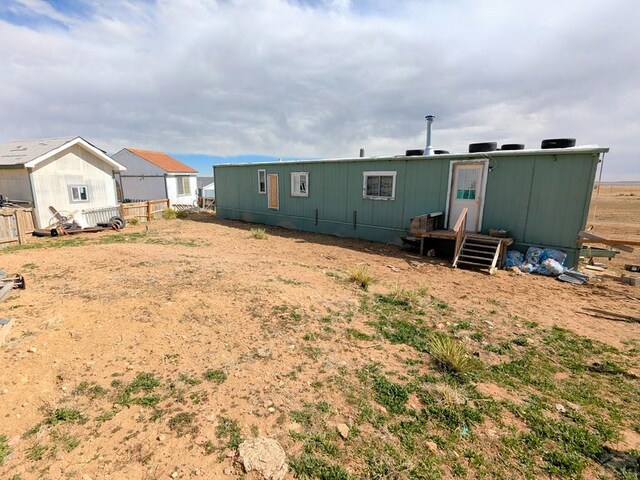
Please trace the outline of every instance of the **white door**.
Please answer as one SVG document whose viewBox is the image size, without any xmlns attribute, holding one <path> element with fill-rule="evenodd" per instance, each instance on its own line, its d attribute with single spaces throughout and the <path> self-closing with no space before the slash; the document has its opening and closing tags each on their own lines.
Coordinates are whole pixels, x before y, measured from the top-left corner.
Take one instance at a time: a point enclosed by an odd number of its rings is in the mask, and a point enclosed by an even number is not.
<svg viewBox="0 0 640 480">
<path fill-rule="evenodd" d="M 467 215 L 466 230 L 472 232 L 477 232 L 482 200 L 481 198 L 483 179 L 484 163 L 455 163 L 453 166 L 451 196 L 449 206 L 449 224 L 448 228 L 453 228 L 460 214 L 465 207 L 468 210 Z"/>
</svg>

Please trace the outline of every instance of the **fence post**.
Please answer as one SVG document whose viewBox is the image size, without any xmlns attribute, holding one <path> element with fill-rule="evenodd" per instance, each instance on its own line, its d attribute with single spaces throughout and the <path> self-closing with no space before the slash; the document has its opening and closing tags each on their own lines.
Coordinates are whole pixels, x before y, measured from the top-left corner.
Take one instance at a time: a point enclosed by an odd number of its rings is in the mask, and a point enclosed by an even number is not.
<svg viewBox="0 0 640 480">
<path fill-rule="evenodd" d="M 152 219 L 152 204 L 150 200 L 148 200 L 147 203 L 147 221 L 151 221 Z"/>
<path fill-rule="evenodd" d="M 18 209 L 13 211 L 16 221 L 16 227 L 18 239 L 18 243 L 21 245 L 26 244 L 27 242 L 24 230 L 25 230 L 25 227 L 21 212 Z"/>
</svg>

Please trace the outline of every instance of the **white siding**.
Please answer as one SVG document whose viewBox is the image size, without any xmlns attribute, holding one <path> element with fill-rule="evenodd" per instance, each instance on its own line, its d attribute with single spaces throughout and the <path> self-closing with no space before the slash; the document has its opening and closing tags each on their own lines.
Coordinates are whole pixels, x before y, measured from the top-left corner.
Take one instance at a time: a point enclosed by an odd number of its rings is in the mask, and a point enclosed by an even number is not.
<svg viewBox="0 0 640 480">
<path fill-rule="evenodd" d="M 12 200 L 18 200 L 33 201 L 29 178 L 27 169 L 23 168 L 12 169 L 0 169 L 0 194 L 6 198 Z"/>
<path fill-rule="evenodd" d="M 35 200 L 36 221 L 39 228 L 47 227 L 52 216 L 48 210 L 48 206 L 54 206 L 57 210 L 71 212 L 84 209 L 111 206 L 117 204 L 114 179 L 112 167 L 79 145 L 75 145 L 36 166 L 31 173 L 31 178 Z M 88 187 L 88 201 L 82 202 L 72 202 L 70 191 L 71 185 L 84 185 Z M 82 223 L 81 215 L 77 215 L 76 219 Z"/>
<path fill-rule="evenodd" d="M 195 174 L 189 175 L 190 194 L 186 195 L 179 195 L 178 190 L 177 181 L 178 177 L 185 176 L 180 174 L 168 174 L 166 181 L 168 196 L 171 205 L 178 204 L 193 205 L 197 198 L 197 177 Z"/>
</svg>

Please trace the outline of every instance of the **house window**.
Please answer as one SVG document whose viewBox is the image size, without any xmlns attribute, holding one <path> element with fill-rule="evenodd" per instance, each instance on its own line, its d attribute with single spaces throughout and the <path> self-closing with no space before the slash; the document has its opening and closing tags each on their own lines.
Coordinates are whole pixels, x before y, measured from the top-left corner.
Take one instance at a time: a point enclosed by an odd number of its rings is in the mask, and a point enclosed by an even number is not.
<svg viewBox="0 0 640 480">
<path fill-rule="evenodd" d="M 309 176 L 308 172 L 291 172 L 291 196 L 306 197 L 308 196 L 308 190 Z"/>
<path fill-rule="evenodd" d="M 384 171 L 382 172 L 363 172 L 363 198 L 386 200 L 395 200 L 396 176 L 397 172 L 393 171 Z"/>
<path fill-rule="evenodd" d="M 479 172 L 477 169 L 460 169 L 458 173 L 456 195 L 456 199 L 475 200 L 476 198 L 477 187 Z"/>
<path fill-rule="evenodd" d="M 178 176 L 177 179 L 177 183 L 178 195 L 190 195 L 191 193 L 191 188 L 190 177 L 188 176 Z"/>
<path fill-rule="evenodd" d="M 266 170 L 262 169 L 258 169 L 258 193 L 261 194 L 266 194 L 267 192 L 266 175 Z"/>
<path fill-rule="evenodd" d="M 85 202 L 89 201 L 88 196 L 88 187 L 83 185 L 75 185 L 69 187 L 70 189 L 71 202 Z"/>
</svg>

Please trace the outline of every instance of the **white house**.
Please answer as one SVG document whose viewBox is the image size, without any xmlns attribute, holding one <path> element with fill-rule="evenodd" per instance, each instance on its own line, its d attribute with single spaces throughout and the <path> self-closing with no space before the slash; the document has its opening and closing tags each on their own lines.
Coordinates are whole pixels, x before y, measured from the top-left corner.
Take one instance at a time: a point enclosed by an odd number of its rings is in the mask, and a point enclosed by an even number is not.
<svg viewBox="0 0 640 480">
<path fill-rule="evenodd" d="M 193 205 L 197 197 L 197 171 L 165 153 L 129 148 L 125 148 L 116 153 L 112 158 L 126 167 L 127 171 L 118 175 L 117 179 L 120 183 L 123 199 L 148 200 L 168 198 L 172 206 L 177 204 L 184 205 Z"/>
<path fill-rule="evenodd" d="M 0 194 L 8 199 L 30 202 L 34 206 L 36 227 L 45 228 L 50 224 L 53 216 L 49 210 L 50 205 L 59 211 L 78 212 L 73 216 L 80 225 L 87 226 L 81 214 L 82 210 L 115 206 L 117 202 L 116 186 L 114 178 L 116 172 L 125 171 L 125 167 L 110 157 L 106 153 L 80 137 L 63 137 L 31 140 L 15 141 L 0 145 Z"/>
<path fill-rule="evenodd" d="M 200 176 L 197 178 L 198 196 L 201 197 L 211 199 L 215 199 L 215 186 L 214 177 L 204 177 Z"/>
</svg>

